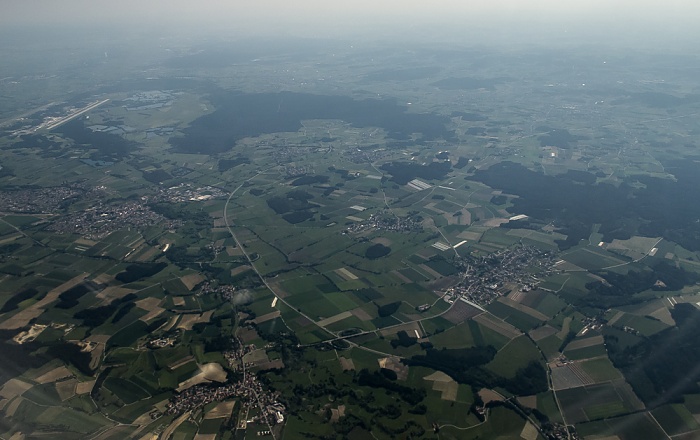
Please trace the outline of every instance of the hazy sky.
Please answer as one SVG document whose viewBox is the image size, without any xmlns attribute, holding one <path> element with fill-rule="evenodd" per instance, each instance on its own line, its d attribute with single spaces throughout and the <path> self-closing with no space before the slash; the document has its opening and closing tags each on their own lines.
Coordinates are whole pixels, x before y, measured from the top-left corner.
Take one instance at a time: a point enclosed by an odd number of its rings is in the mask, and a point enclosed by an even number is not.
<svg viewBox="0 0 700 440">
<path fill-rule="evenodd" d="M 115 1 L 96 0 L 3 0 L 1 19 L 4 23 L 8 21 L 35 22 L 129 19 L 140 17 L 193 20 L 202 18 L 212 20 L 240 17 L 255 17 L 263 21 L 268 18 L 283 18 L 295 23 L 306 18 L 323 16 L 338 19 L 349 16 L 370 18 L 375 15 L 386 17 L 394 15 L 417 18 L 437 18 L 441 15 L 449 14 L 465 17 L 485 14 L 496 17 L 511 14 L 558 16 L 584 16 L 601 18 L 610 14 L 651 19 L 664 19 L 670 17 L 696 19 L 700 10 L 697 0 L 481 0 L 278 0 L 122 0 Z"/>
<path fill-rule="evenodd" d="M 695 22 L 700 15 L 700 2 L 692 0 L 420 0 L 170 0 L 2 0 L 0 25 L 48 25 L 55 24 L 75 26 L 111 24 L 144 26 L 148 24 L 201 30 L 226 28 L 235 33 L 322 36 L 370 32 L 380 35 L 384 32 L 455 33 L 477 27 L 497 35 L 516 32 L 528 34 L 570 32 L 592 37 L 602 29 L 605 33 L 642 36 L 650 39 L 685 38 L 697 26 Z"/>
</svg>

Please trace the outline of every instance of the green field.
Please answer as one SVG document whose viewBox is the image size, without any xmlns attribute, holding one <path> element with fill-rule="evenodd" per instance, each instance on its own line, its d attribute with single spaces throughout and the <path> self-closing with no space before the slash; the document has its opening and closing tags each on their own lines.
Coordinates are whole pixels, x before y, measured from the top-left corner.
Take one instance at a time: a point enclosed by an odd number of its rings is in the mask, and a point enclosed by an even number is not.
<svg viewBox="0 0 700 440">
<path fill-rule="evenodd" d="M 487 310 L 502 319 L 525 332 L 541 324 L 542 321 L 524 312 L 515 309 L 498 301 L 495 301 L 487 306 Z"/>
<path fill-rule="evenodd" d="M 561 413 L 554 398 L 553 392 L 549 391 L 537 395 L 537 407 L 543 414 L 547 415 L 550 420 L 557 421 L 561 421 Z"/>
<path fill-rule="evenodd" d="M 618 401 L 619 402 L 613 402 L 590 406 L 586 407 L 584 411 L 589 420 L 595 420 L 607 418 L 614 417 L 618 415 L 623 414 L 627 411 L 623 403 Z"/>
<path fill-rule="evenodd" d="M 659 427 L 645 412 L 632 415 L 614 418 L 608 420 L 577 424 L 576 427 L 579 434 L 583 436 L 604 436 L 617 435 L 623 440 L 645 439 L 654 440 L 660 440 L 669 438 Z"/>
<path fill-rule="evenodd" d="M 569 359 L 574 360 L 579 360 L 591 358 L 601 356 L 606 356 L 607 352 L 603 344 L 586 347 L 573 350 L 569 350 L 565 349 L 564 353 Z"/>
<path fill-rule="evenodd" d="M 559 349 L 563 341 L 555 334 L 539 340 L 536 344 L 547 358 L 551 359 L 559 354 Z"/>
<path fill-rule="evenodd" d="M 541 356 L 537 348 L 527 336 L 523 335 L 512 340 L 498 352 L 495 358 L 486 367 L 490 370 L 499 375 L 508 378 L 514 377 L 518 369 L 526 367 L 531 361 L 541 361 Z"/>
<path fill-rule="evenodd" d="M 474 438 L 518 438 L 525 424 L 523 419 L 514 412 L 502 407 L 490 409 L 488 422 L 468 431 L 470 436 L 474 435 Z M 463 432 L 454 428 L 448 427 L 441 430 L 447 438 L 463 438 Z M 461 427 L 466 427 L 462 424 Z"/>
<path fill-rule="evenodd" d="M 669 436 L 673 436 L 699 430 L 700 426 L 691 413 L 688 408 L 681 404 L 664 405 L 656 409 L 651 412 L 654 417 Z"/>
<path fill-rule="evenodd" d="M 475 341 L 479 338 L 475 338 L 471 329 L 467 322 L 466 322 L 459 325 L 431 336 L 430 340 L 436 348 L 459 348 L 468 347 L 476 345 L 480 345 Z"/>
<path fill-rule="evenodd" d="M 568 252 L 562 256 L 565 260 L 583 268 L 589 270 L 596 269 L 600 269 L 611 266 L 620 265 L 628 261 L 626 258 L 619 258 L 597 247 L 586 246 L 588 247 L 582 247 L 570 252 Z"/>
<path fill-rule="evenodd" d="M 611 361 L 607 358 L 596 358 L 598 359 L 593 359 L 580 363 L 581 368 L 596 382 L 600 382 L 618 379 L 622 377 L 621 373 L 613 366 Z"/>
<path fill-rule="evenodd" d="M 611 382 L 607 383 L 567 389 L 555 392 L 567 420 L 573 423 L 577 423 L 608 418 L 635 411 L 635 404 L 625 389 L 625 382 Z"/>
<path fill-rule="evenodd" d="M 644 336 L 650 336 L 669 328 L 668 325 L 660 321 L 646 317 L 629 314 L 625 314 L 622 318 L 618 319 L 615 323 L 615 327 L 622 327 L 626 326 L 634 329 Z"/>
</svg>

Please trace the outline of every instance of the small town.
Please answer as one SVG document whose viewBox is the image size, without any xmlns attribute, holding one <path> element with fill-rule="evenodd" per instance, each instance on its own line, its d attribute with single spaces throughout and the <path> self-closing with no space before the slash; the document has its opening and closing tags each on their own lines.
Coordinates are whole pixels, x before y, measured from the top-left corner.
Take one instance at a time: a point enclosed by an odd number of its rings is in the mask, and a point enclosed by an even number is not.
<svg viewBox="0 0 700 440">
<path fill-rule="evenodd" d="M 0 205 L 3 211 L 9 212 L 20 213 L 54 214 L 66 205 L 75 202 L 90 189 L 84 185 L 79 183 L 69 185 L 52 187 L 10 190 L 0 191 Z"/>
<path fill-rule="evenodd" d="M 216 285 L 216 286 L 206 280 L 201 286 L 197 294 L 198 295 L 220 294 L 225 300 L 230 301 L 235 293 L 236 289 L 234 286 L 227 284 Z"/>
<path fill-rule="evenodd" d="M 47 230 L 61 234 L 76 234 L 92 240 L 98 240 L 120 229 L 127 227 L 146 227 L 153 224 L 162 224 L 172 229 L 182 225 L 182 220 L 170 220 L 155 212 L 145 204 L 146 200 L 132 201 L 110 204 L 103 200 L 108 193 L 103 186 L 90 187 L 82 183 L 52 187 L 0 191 L 0 204 L 5 212 L 28 214 L 44 214 L 53 216 Z M 67 213 L 59 217 L 54 217 L 69 206 L 82 200 L 91 200 L 92 204 L 89 209 Z M 197 191 L 184 193 L 181 197 L 212 197 L 222 195 L 221 191 L 212 187 L 206 187 L 206 196 Z M 164 200 L 173 202 L 178 201 L 174 195 Z"/>
<path fill-rule="evenodd" d="M 347 231 L 355 234 L 374 229 L 382 231 L 403 232 L 403 233 L 414 232 L 421 232 L 423 229 L 423 218 L 417 214 L 400 217 L 394 216 L 388 213 L 372 214 L 366 221 L 351 224 L 347 227 Z"/>
<path fill-rule="evenodd" d="M 279 395 L 266 390 L 255 374 L 248 373 L 243 358 L 246 354 L 253 350 L 255 346 L 242 344 L 236 338 L 233 342 L 236 348 L 222 352 L 231 368 L 241 373 L 243 377 L 237 382 L 223 385 L 203 384 L 193 386 L 175 395 L 167 405 L 165 411 L 165 415 L 180 414 L 196 410 L 212 402 L 235 398 L 240 400 L 244 407 L 246 414 L 242 428 L 249 423 L 258 423 L 270 426 L 283 423 L 285 419 L 284 414 L 286 407 L 278 401 Z M 249 418 L 248 414 L 252 407 L 259 407 L 259 412 Z"/>
<path fill-rule="evenodd" d="M 139 201 L 131 201 L 109 205 L 99 200 L 94 202 L 93 206 L 87 210 L 70 213 L 52 222 L 48 230 L 63 234 L 76 234 L 92 240 L 98 240 L 118 230 L 128 227 L 142 228 L 154 224 L 166 225 L 170 230 L 183 224 L 181 220 L 170 220 L 155 212 Z"/>
<path fill-rule="evenodd" d="M 463 280 L 455 286 L 447 289 L 443 298 L 446 302 L 451 303 L 458 299 L 462 298 L 481 306 L 485 306 L 508 292 L 509 286 L 516 285 L 524 292 L 531 290 L 539 281 L 538 277 L 525 269 L 534 265 L 542 269 L 541 278 L 550 273 L 555 262 L 554 255 L 531 246 L 520 246 L 499 251 L 485 257 L 465 257 L 460 262 Z"/>
</svg>

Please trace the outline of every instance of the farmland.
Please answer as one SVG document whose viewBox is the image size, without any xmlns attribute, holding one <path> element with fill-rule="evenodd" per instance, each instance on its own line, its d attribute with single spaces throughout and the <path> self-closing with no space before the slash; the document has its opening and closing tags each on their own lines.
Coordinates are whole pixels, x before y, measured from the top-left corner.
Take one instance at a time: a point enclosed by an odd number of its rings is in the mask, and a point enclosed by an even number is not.
<svg viewBox="0 0 700 440">
<path fill-rule="evenodd" d="M 678 98 L 680 110 L 656 104 L 689 91 L 681 72 L 662 85 L 641 78 L 664 75 L 633 54 L 623 54 L 635 68 L 601 67 L 597 54 L 555 56 L 614 86 L 572 89 L 569 76 L 505 51 L 475 50 L 474 56 L 435 55 L 441 62 L 385 44 L 375 50 L 318 46 L 298 58 L 254 45 L 255 56 L 211 43 L 202 51 L 177 39 L 166 39 L 125 59 L 124 76 L 88 62 L 80 69 L 67 62 L 40 99 L 32 85 L 39 79 L 13 73 L 0 83 L 3 102 L 13 102 L 0 129 L 0 332 L 4 365 L 0 372 L 0 438 L 33 437 L 56 431 L 68 438 L 236 438 L 269 435 L 275 438 L 532 438 L 618 435 L 622 439 L 696 435 L 700 410 L 696 342 L 700 273 L 695 192 L 700 179 L 690 143 L 698 129 L 687 115 L 696 110 L 695 100 Z M 484 78 L 455 77 L 467 67 Z M 212 52 L 237 62 L 212 64 Z M 93 48 L 84 47 L 75 56 L 91 60 Z M 549 59 L 552 53 L 534 51 L 533 58 Z"/>
</svg>

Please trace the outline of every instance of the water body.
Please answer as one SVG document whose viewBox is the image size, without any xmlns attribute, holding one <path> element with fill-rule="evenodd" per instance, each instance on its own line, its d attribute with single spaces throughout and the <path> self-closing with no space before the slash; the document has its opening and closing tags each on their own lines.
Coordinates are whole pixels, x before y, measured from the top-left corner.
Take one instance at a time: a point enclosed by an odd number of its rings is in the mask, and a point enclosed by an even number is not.
<svg viewBox="0 0 700 440">
<path fill-rule="evenodd" d="M 456 140 L 454 133 L 446 128 L 449 118 L 441 115 L 408 113 L 406 106 L 397 104 L 393 99 L 374 99 L 356 100 L 346 96 L 336 96 L 286 92 L 274 93 L 247 94 L 232 92 L 224 92 L 209 97 L 217 111 L 197 119 L 183 132 L 184 136 L 170 138 L 170 143 L 176 151 L 181 153 L 212 154 L 230 150 L 238 140 L 270 133 L 285 132 L 296 132 L 302 127 L 301 121 L 307 119 L 339 119 L 358 127 L 377 127 L 385 129 L 391 138 L 398 140 L 408 140 L 414 132 L 422 135 L 420 142 L 444 139 L 448 141 Z"/>
</svg>

